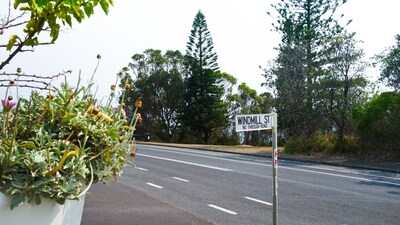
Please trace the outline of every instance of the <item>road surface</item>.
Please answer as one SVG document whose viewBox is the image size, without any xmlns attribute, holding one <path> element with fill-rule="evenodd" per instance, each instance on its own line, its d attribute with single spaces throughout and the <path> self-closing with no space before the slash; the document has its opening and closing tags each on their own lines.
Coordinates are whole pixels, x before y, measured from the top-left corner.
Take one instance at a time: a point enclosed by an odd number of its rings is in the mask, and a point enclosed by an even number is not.
<svg viewBox="0 0 400 225">
<path fill-rule="evenodd" d="M 220 225 L 247 225 L 272 224 L 272 170 L 271 159 L 253 156 L 179 148 L 148 145 L 139 145 L 137 155 L 132 164 L 128 165 L 119 181 L 151 196 Z M 278 169 L 278 224 L 314 225 L 345 225 L 358 224 L 367 225 L 400 224 L 400 174 L 368 170 L 361 170 L 285 160 L 279 160 Z"/>
</svg>

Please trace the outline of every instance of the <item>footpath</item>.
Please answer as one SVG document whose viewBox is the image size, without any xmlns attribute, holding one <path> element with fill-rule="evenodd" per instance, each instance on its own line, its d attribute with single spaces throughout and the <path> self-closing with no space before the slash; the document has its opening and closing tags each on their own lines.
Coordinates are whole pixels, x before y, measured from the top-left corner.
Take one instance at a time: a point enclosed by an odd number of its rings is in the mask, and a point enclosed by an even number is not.
<svg viewBox="0 0 400 225">
<path fill-rule="evenodd" d="M 81 225 L 210 225 L 214 224 L 207 220 L 184 210 L 168 204 L 150 196 L 145 193 L 118 182 L 114 182 L 108 185 L 102 184 L 96 184 L 92 186 L 89 192 L 86 196 L 84 210 Z M 313 156 L 293 155 L 287 155 L 280 151 L 279 159 L 321 163 L 323 164 L 370 170 L 392 172 L 400 174 L 400 162 L 381 162 L 367 161 L 341 156 L 325 156 L 317 155 Z M 271 157 L 271 149 L 264 147 L 238 146 L 191 145 L 181 144 L 166 144 L 146 142 L 140 144 L 153 145 L 159 145 L 197 149 L 205 151 L 211 151 L 228 152 L 236 154 L 241 154 L 252 155 L 262 157 Z"/>
</svg>

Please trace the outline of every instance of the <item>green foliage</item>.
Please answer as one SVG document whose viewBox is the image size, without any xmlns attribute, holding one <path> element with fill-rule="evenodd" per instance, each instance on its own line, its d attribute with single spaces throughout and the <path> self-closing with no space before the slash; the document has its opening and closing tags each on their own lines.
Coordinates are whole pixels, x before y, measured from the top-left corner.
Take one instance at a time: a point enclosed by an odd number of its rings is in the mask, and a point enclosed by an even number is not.
<svg viewBox="0 0 400 225">
<path fill-rule="evenodd" d="M 312 155 L 320 153 L 331 154 L 339 153 L 352 154 L 356 154 L 359 148 L 359 141 L 355 136 L 347 135 L 343 138 L 342 142 L 338 143 L 337 138 L 334 134 L 323 134 L 318 132 L 308 137 L 296 137 L 288 139 L 286 143 L 284 152 L 288 154 L 301 154 Z"/>
<path fill-rule="evenodd" d="M 388 86 L 394 88 L 398 93 L 400 90 L 400 34 L 396 35 L 396 44 L 387 49 L 387 50 L 376 56 L 376 60 L 380 63 L 381 63 L 380 70 L 381 73 L 380 80 L 386 83 Z"/>
<path fill-rule="evenodd" d="M 371 153 L 374 155 L 380 154 L 382 155 L 386 154 L 393 155 L 396 157 L 400 157 L 400 141 L 399 137 L 400 123 L 400 94 L 395 92 L 385 92 L 375 96 L 374 98 L 363 107 L 359 107 L 354 111 L 353 115 L 357 128 L 358 133 L 360 134 L 363 145 L 363 150 L 366 155 Z"/>
<path fill-rule="evenodd" d="M 125 73 L 120 85 L 122 88 L 127 81 L 132 88 L 126 95 L 124 100 L 128 117 L 134 113 L 134 103 L 137 98 L 141 98 L 146 103 L 142 109 L 142 115 L 144 119 L 143 125 L 138 128 L 143 132 L 150 132 L 153 137 L 157 137 L 164 142 L 170 142 L 176 133 L 178 128 L 177 120 L 176 116 L 178 107 L 183 102 L 183 75 L 184 71 L 183 60 L 183 55 L 178 51 L 166 51 L 163 55 L 160 50 L 148 49 L 142 54 L 135 54 L 132 58 L 132 62 L 124 69 Z"/>
<path fill-rule="evenodd" d="M 310 155 L 317 153 L 324 152 L 331 152 L 334 148 L 335 139 L 334 135 L 327 135 L 320 133 L 316 133 L 306 138 L 292 138 L 288 140 L 285 146 L 285 153 L 291 154 L 296 153 L 304 153 Z"/>
<path fill-rule="evenodd" d="M 212 141 L 213 144 L 224 145 L 239 145 L 240 143 L 240 141 L 238 135 L 237 136 L 235 132 L 221 132 L 217 134 L 216 134 Z"/>
<path fill-rule="evenodd" d="M 20 15 L 14 18 L 12 16 L 10 10 L 8 15 L 5 15 L 1 25 L 6 29 L 11 29 L 13 34 L 10 38 L 6 46 L 6 50 L 11 52 L 0 65 L 0 70 L 2 70 L 18 53 L 23 52 L 25 46 L 35 47 L 41 43 L 50 44 L 38 39 L 44 30 L 48 33 L 51 41 L 50 43 L 54 43 L 58 38 L 60 30 L 65 24 L 72 28 L 73 19 L 80 23 L 87 17 L 89 18 L 94 13 L 94 9 L 99 5 L 107 15 L 109 11 L 109 7 L 113 5 L 113 0 L 14 0 L 13 6 L 15 11 L 21 11 Z"/>
<path fill-rule="evenodd" d="M 318 106 L 319 100 L 317 95 L 318 91 L 318 81 L 324 74 L 324 68 L 326 68 L 326 55 L 322 44 L 327 40 L 334 38 L 337 34 L 341 33 L 343 29 L 334 18 L 334 14 L 339 6 L 347 1 L 345 0 L 283 0 L 278 3 L 271 6 L 276 10 L 277 15 L 273 15 L 277 22 L 272 24 L 276 31 L 281 34 L 281 45 L 277 48 L 278 56 L 272 69 L 272 73 L 276 78 L 275 82 L 277 93 L 277 111 L 280 116 L 284 116 L 283 123 L 284 132 L 286 136 L 310 136 L 324 126 L 324 118 Z M 266 73 L 267 80 L 271 73 Z"/>
<path fill-rule="evenodd" d="M 184 103 L 179 110 L 178 120 L 182 126 L 186 126 L 193 134 L 198 142 L 208 143 L 214 131 L 225 128 L 228 124 L 227 104 L 223 102 L 221 98 L 223 94 L 223 87 L 219 85 L 220 76 L 219 72 L 215 72 L 207 68 L 202 74 L 194 73 L 186 80 L 186 91 L 184 94 Z"/>
<path fill-rule="evenodd" d="M 114 110 L 109 106 L 97 105 L 91 91 L 92 83 L 82 86 L 78 84 L 76 88 L 70 87 L 66 81 L 58 88 L 54 86 L 46 97 L 33 90 L 29 98 L 20 98 L 15 106 L 10 100 L 2 100 L 3 109 L 0 116 L 0 191 L 12 197 L 11 209 L 25 202 L 40 204 L 42 197 L 50 198 L 63 205 L 66 199 L 76 199 L 87 191 L 91 184 L 99 181 L 107 183 L 120 175 L 125 164 L 127 154 L 131 148 L 134 126 L 128 126 L 127 121 L 119 118 L 120 112 Z"/>
<path fill-rule="evenodd" d="M 333 149 L 333 153 L 346 154 L 360 155 L 360 150 L 361 150 L 359 137 L 354 135 L 345 135 L 341 141 L 336 141 L 335 145 Z"/>
<path fill-rule="evenodd" d="M 340 33 L 342 29 L 343 29 L 333 17 L 336 10 L 340 5 L 345 3 L 348 0 L 282 0 L 281 2 L 272 5 L 278 14 L 277 23 L 272 24 L 275 30 L 282 33 L 282 43 L 287 44 L 295 44 L 300 41 L 308 48 L 314 48 L 310 51 L 314 52 L 318 46 L 327 38 L 335 34 Z M 319 56 L 314 54 L 314 58 Z M 268 15 L 272 15 L 269 11 Z"/>
<path fill-rule="evenodd" d="M 59 31 L 62 23 L 63 25 L 67 24 L 72 27 L 72 17 L 74 17 L 76 21 L 81 22 L 87 17 L 90 17 L 94 13 L 94 9 L 99 3 L 105 13 L 108 14 L 109 6 L 113 4 L 113 0 L 92 0 L 88 1 L 80 0 L 63 0 L 59 1 L 53 0 L 14 0 L 14 9 L 18 9 L 22 11 L 28 11 L 30 14 L 30 19 L 25 27 L 24 31 L 28 36 L 37 35 L 48 25 L 50 29 L 50 36 L 53 43 L 58 37 Z"/>
<path fill-rule="evenodd" d="M 230 96 L 231 103 L 231 110 L 234 111 L 233 115 L 242 114 L 254 114 L 267 113 L 272 112 L 272 108 L 274 103 L 274 97 L 269 93 L 265 93 L 258 95 L 256 90 L 249 88 L 244 82 L 238 86 L 238 93 Z M 241 136 L 242 144 L 253 145 L 264 145 L 264 140 L 268 140 L 270 137 L 270 135 L 263 132 L 255 131 L 250 132 L 242 132 L 238 134 Z"/>
<path fill-rule="evenodd" d="M 208 29 L 204 14 L 199 10 L 194 18 L 192 27 L 191 34 L 187 43 L 186 56 L 197 62 L 198 66 L 202 69 L 218 70 L 218 64 L 217 62 L 218 58 L 217 54 L 213 50 L 214 46 L 213 45 L 213 41 L 210 33 Z"/>
<path fill-rule="evenodd" d="M 351 112 L 357 104 L 363 101 L 366 95 L 366 88 L 368 84 L 365 73 L 365 69 L 368 64 L 363 59 L 364 54 L 363 50 L 358 47 L 358 42 L 353 39 L 354 34 L 349 34 L 345 33 L 326 43 L 327 54 L 329 61 L 329 66 L 325 74 L 318 83 L 318 96 L 320 108 L 322 113 L 326 119 L 326 124 L 328 124 L 328 128 L 334 127 L 338 136 L 338 142 L 342 142 L 345 135 L 350 135 L 353 131 L 353 125 L 351 119 Z"/>
<path fill-rule="evenodd" d="M 183 127 L 187 127 L 191 134 L 196 137 L 196 142 L 208 143 L 214 132 L 225 128 L 228 124 L 228 118 L 227 103 L 223 101 L 224 91 L 224 81 L 233 80 L 226 74 L 218 71 L 217 54 L 213 52 L 213 42 L 205 20 L 204 14 L 199 10 L 193 21 L 191 33 L 187 47 L 185 59 L 185 63 L 188 73 L 185 82 L 185 86 L 184 101 L 179 110 L 178 121 Z"/>
</svg>

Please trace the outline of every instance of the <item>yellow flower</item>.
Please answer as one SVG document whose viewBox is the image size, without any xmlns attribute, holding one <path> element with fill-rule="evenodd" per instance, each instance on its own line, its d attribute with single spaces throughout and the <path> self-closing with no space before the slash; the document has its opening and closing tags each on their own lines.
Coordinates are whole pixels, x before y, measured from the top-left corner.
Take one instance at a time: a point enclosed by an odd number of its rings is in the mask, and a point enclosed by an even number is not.
<svg viewBox="0 0 400 225">
<path fill-rule="evenodd" d="M 107 115 L 103 113 L 102 114 L 98 108 L 92 108 L 91 111 L 91 113 L 95 116 L 99 117 L 110 122 L 113 122 L 113 119 Z"/>
<path fill-rule="evenodd" d="M 140 108 L 142 107 L 142 100 L 141 99 L 137 99 L 135 102 L 135 107 Z"/>
<path fill-rule="evenodd" d="M 110 122 L 113 122 L 113 119 L 107 115 L 99 112 L 97 115 L 99 117 Z"/>
<path fill-rule="evenodd" d="M 99 109 L 95 108 L 93 108 L 91 112 L 93 115 L 98 115 L 99 111 Z"/>
<path fill-rule="evenodd" d="M 55 96 L 51 93 L 50 93 L 47 95 L 47 99 L 52 100 L 54 97 Z"/>
<path fill-rule="evenodd" d="M 137 124 L 140 125 L 141 125 L 143 120 L 142 117 L 138 117 L 137 121 L 138 119 Z"/>
</svg>

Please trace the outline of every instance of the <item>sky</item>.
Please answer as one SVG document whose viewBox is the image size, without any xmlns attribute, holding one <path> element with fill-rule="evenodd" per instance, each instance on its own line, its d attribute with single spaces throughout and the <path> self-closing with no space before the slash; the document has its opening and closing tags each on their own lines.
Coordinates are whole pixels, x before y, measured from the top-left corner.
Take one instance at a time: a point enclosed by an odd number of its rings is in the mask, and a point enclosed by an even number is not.
<svg viewBox="0 0 400 225">
<path fill-rule="evenodd" d="M 244 82 L 251 88 L 260 93 L 267 91 L 266 87 L 261 87 L 261 83 L 265 82 L 260 67 L 265 67 L 268 61 L 274 59 L 277 53 L 273 48 L 278 46 L 280 39 L 279 34 L 272 31 L 272 24 L 276 20 L 267 15 L 267 11 L 274 12 L 270 5 L 279 0 L 148 0 L 144 1 L 128 0 L 114 0 L 114 4 L 107 17 L 100 7 L 96 9 L 94 15 L 80 24 L 75 21 L 72 28 L 65 28 L 54 45 L 36 47 L 34 52 L 20 53 L 4 70 L 13 73 L 17 67 L 21 67 L 27 73 L 48 76 L 67 70 L 74 71 L 69 79 L 74 82 L 80 73 L 82 78 L 85 82 L 91 77 L 96 66 L 98 53 L 102 56 L 99 67 L 96 72 L 95 77 L 99 98 L 108 94 L 111 86 L 116 80 L 116 74 L 131 61 L 130 57 L 137 53 L 143 53 L 146 49 L 173 50 L 179 50 L 184 54 L 194 18 L 199 9 L 203 12 L 214 43 L 214 49 L 218 56 L 218 62 L 221 71 L 229 73 L 238 79 L 238 84 Z M 339 8 L 338 15 L 345 14 L 344 20 L 354 20 L 346 29 L 350 32 L 356 32 L 355 39 L 363 41 L 362 47 L 366 54 L 366 59 L 381 52 L 386 48 L 395 44 L 395 35 L 400 33 L 400 28 L 398 24 L 400 20 L 400 0 L 348 0 L 348 2 Z M 378 70 L 370 70 L 368 75 L 372 79 L 376 79 Z M 0 39 L 2 45 L 11 34 L 5 33 Z M 1 61 L 7 53 L 1 52 Z M 1 13 L 5 10 L 0 8 Z"/>
</svg>

